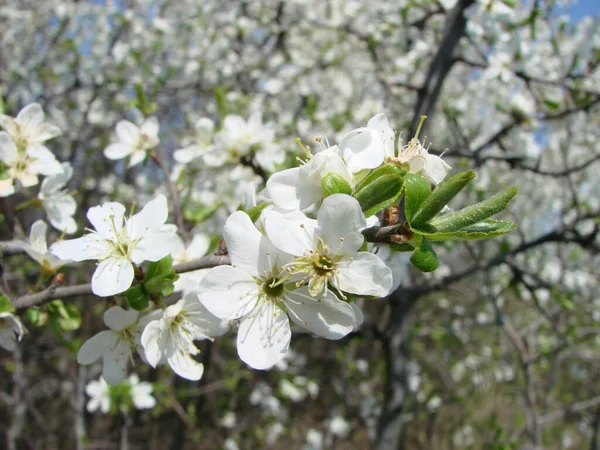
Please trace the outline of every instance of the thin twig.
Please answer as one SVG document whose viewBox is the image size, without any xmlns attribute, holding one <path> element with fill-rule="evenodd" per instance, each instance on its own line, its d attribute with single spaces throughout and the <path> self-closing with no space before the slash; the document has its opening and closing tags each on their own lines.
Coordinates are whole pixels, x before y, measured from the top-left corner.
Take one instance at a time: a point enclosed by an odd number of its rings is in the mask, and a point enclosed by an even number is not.
<svg viewBox="0 0 600 450">
<path fill-rule="evenodd" d="M 92 294 L 91 285 L 90 283 L 63 287 L 52 285 L 46 289 L 38 293 L 22 296 L 15 301 L 14 305 L 17 310 L 34 306 L 53 300 Z M 182 263 L 174 266 L 175 272 L 179 274 L 223 265 L 230 264 L 229 256 L 215 256 L 211 255 L 192 261 Z"/>
</svg>

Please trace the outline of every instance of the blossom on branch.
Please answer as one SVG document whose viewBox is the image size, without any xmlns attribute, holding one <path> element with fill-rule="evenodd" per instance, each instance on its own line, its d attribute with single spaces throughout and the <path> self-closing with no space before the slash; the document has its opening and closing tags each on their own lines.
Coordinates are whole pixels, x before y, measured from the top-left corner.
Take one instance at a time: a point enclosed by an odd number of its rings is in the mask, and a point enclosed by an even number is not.
<svg viewBox="0 0 600 450">
<path fill-rule="evenodd" d="M 116 131 L 118 142 L 110 145 L 104 150 L 104 154 L 108 159 L 117 160 L 130 156 L 128 167 L 132 167 L 144 161 L 148 155 L 148 151 L 157 147 L 160 141 L 158 136 L 159 128 L 159 124 L 156 117 L 150 117 L 139 127 L 127 120 L 122 120 L 117 123 L 116 127 Z"/>
<path fill-rule="evenodd" d="M 114 295 L 125 291 L 130 287 L 134 278 L 134 266 L 146 261 L 157 261 L 169 254 L 176 248 L 178 240 L 174 227 L 165 225 L 168 215 L 167 200 L 162 194 L 151 201 L 138 213 L 127 219 L 125 217 L 125 207 L 119 203 L 111 202 L 88 209 L 87 218 L 95 228 L 91 233 L 77 239 L 62 241 L 53 245 L 50 250 L 55 255 L 64 260 L 79 261 L 97 259 L 99 263 L 93 275 L 91 284 L 93 293 L 102 297 Z"/>
<path fill-rule="evenodd" d="M 189 294 L 176 303 L 168 307 L 157 320 L 150 321 L 146 326 L 141 337 L 141 342 L 148 362 L 153 368 L 162 363 L 168 363 L 175 373 L 188 380 L 198 380 L 202 377 L 204 369 L 203 365 L 194 360 L 192 355 L 197 355 L 199 351 L 192 341 L 197 340 L 203 340 L 222 335 L 228 330 L 227 323 L 212 315 L 198 300 L 195 294 Z"/>
<path fill-rule="evenodd" d="M 297 285 L 290 277 L 284 266 L 292 257 L 279 251 L 254 225 L 246 213 L 237 210 L 228 218 L 223 233 L 233 266 L 221 266 L 213 269 L 201 280 L 198 298 L 214 316 L 227 320 L 242 319 L 237 338 L 237 347 L 240 358 L 253 368 L 263 370 L 271 367 L 284 357 L 289 347 L 291 336 L 289 318 L 298 325 L 328 339 L 339 339 L 352 331 L 356 318 L 351 306 L 332 295 L 325 297 L 310 296 L 307 286 Z"/>
</svg>

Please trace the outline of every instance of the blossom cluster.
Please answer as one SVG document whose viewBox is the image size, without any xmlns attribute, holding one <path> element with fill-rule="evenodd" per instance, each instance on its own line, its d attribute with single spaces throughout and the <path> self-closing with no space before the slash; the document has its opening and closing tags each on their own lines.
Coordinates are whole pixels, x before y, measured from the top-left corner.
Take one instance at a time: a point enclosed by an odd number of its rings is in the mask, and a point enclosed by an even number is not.
<svg viewBox="0 0 600 450">
<path fill-rule="evenodd" d="M 437 186 L 451 168 L 438 157 L 430 154 L 416 136 L 403 146 L 381 112 L 368 121 L 366 126 L 350 131 L 334 146 L 325 138 L 319 138 L 316 152 L 300 144 L 306 155 L 300 166 L 275 172 L 267 181 L 265 189 L 243 208 L 228 215 L 222 234 L 231 264 L 191 273 L 180 278 L 169 275 L 165 285 L 145 279 L 162 261 L 181 262 L 205 255 L 211 246 L 209 238 L 197 232 L 187 247 L 174 224 L 166 224 L 169 214 L 166 196 L 159 194 L 136 213 L 127 218 L 124 204 L 109 202 L 90 208 L 86 215 L 93 228 L 79 238 L 55 242 L 48 250 L 45 238 L 47 227 L 43 221 L 36 222 L 22 248 L 50 274 L 64 264 L 88 260 L 99 261 L 91 280 L 92 293 L 103 298 L 124 293 L 133 310 L 114 305 L 104 313 L 107 328 L 86 341 L 79 350 L 77 362 L 87 365 L 103 360 L 103 380 L 113 386 L 126 379 L 128 362 L 137 354 L 152 367 L 167 363 L 176 374 L 191 381 L 202 378 L 204 366 L 193 357 L 200 352 L 194 341 L 209 340 L 227 333 L 231 325 L 238 325 L 237 348 L 240 359 L 255 369 L 266 370 L 283 360 L 290 347 L 292 325 L 321 337 L 337 341 L 362 325 L 363 315 L 354 301 L 357 297 L 382 298 L 399 284 L 407 260 L 402 254 L 387 252 L 365 242 L 364 229 L 380 221 L 375 214 L 385 207 L 367 208 L 357 194 L 367 175 L 382 166 L 396 167 L 404 173 L 416 173 Z M 239 116 L 227 115 L 219 131 L 211 120 L 204 117 L 197 122 L 197 142 L 174 153 L 175 159 L 183 164 L 199 159 L 209 167 L 234 165 L 251 157 L 273 169 L 281 161 L 273 144 L 274 133 L 255 115 L 247 122 Z M 123 120 L 116 125 L 117 142 L 109 145 L 103 154 L 110 159 L 129 157 L 129 167 L 142 162 L 159 143 L 157 119 L 150 117 L 140 127 Z M 12 135 L 3 133 L 7 142 L 17 142 L 21 152 L 51 136 L 56 129 L 44 124 L 40 107 L 28 107 L 15 118 L 3 122 Z M 44 180 L 40 200 L 47 201 L 73 174 L 70 166 L 57 164 L 63 170 Z M 167 307 L 160 299 L 173 291 L 182 291 L 180 299 Z M 331 178 L 341 183 L 335 191 L 324 186 Z M 54 202 L 55 210 L 72 208 Z M 35 169 L 35 159 L 23 159 Z M 152 299 L 155 310 L 144 299 Z M 138 297 L 145 303 L 133 305 Z"/>
</svg>

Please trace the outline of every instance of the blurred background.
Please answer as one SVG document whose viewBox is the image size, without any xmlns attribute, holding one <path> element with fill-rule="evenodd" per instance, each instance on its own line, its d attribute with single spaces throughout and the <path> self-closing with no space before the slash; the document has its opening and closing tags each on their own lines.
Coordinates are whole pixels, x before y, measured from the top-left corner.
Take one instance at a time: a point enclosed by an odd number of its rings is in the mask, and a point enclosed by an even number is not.
<svg viewBox="0 0 600 450">
<path fill-rule="evenodd" d="M 78 366 L 75 355 L 80 344 L 102 329 L 107 300 L 91 296 L 69 301 L 78 310 L 76 323 L 38 327 L 45 310 L 23 317 L 28 333 L 15 354 L 0 349 L 0 428 L 6 448 L 27 449 L 381 449 L 600 449 L 600 298 L 598 285 L 600 206 L 600 4 L 595 0 L 381 0 L 377 2 L 362 0 L 130 0 L 110 1 L 4 0 L 0 2 L 0 87 L 4 113 L 15 116 L 26 104 L 38 101 L 64 134 L 48 144 L 60 161 L 70 161 L 75 171 L 68 188 L 76 191 L 79 230 L 86 226 L 85 210 L 106 200 L 143 204 L 159 192 L 168 193 L 169 183 L 179 191 L 186 229 L 217 239 L 226 216 L 263 186 L 270 173 L 294 163 L 301 154 L 293 138 L 315 146 L 314 138 L 326 136 L 332 144 L 350 130 L 365 125 L 371 116 L 383 111 L 405 142 L 414 135 L 420 115 L 428 116 L 420 136 L 457 171 L 473 167 L 478 177 L 452 204 L 457 209 L 515 184 L 520 192 L 502 217 L 520 224 L 516 233 L 488 241 L 454 241 L 437 248 L 442 264 L 432 275 L 407 268 L 401 285 L 388 299 L 361 301 L 366 323 L 342 341 L 328 341 L 297 332 L 287 359 L 268 372 L 252 370 L 237 358 L 234 333 L 199 345 L 206 374 L 196 384 L 142 364 L 133 368 L 143 382 L 152 383 L 152 401 L 139 410 L 126 391 L 113 392 L 107 413 L 88 403 L 100 366 Z M 124 162 L 105 159 L 103 151 L 115 138 L 115 124 L 123 118 L 139 124 L 150 114 L 158 118 L 163 171 L 150 163 L 129 169 Z M 241 158 L 223 134 L 207 135 L 196 126 L 200 118 L 210 118 L 219 131 L 233 114 L 241 117 L 251 133 L 261 134 L 261 150 Z M 36 283 L 36 265 L 23 254 L 3 255 L 4 279 L 11 291 L 24 294 Z M 22 238 L 39 213 L 11 213 L 22 199 L 19 195 L 1 199 L 3 240 Z M 196 146 L 226 148 L 229 160 L 219 167 L 175 160 L 175 151 Z M 66 269 L 65 284 L 86 281 L 81 271 Z"/>
</svg>

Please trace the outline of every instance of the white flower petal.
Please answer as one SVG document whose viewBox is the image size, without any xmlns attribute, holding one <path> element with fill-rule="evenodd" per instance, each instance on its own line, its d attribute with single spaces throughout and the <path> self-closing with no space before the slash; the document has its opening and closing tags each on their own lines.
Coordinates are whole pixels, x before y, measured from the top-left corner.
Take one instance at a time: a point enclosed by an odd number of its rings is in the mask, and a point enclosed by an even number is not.
<svg viewBox="0 0 600 450">
<path fill-rule="evenodd" d="M 14 163 L 18 156 L 18 151 L 16 146 L 9 134 L 4 131 L 0 131 L 0 160 L 5 163 L 8 164 Z"/>
<path fill-rule="evenodd" d="M 140 132 L 151 138 L 158 136 L 159 130 L 159 122 L 156 117 L 152 116 L 145 120 L 140 129 Z"/>
<path fill-rule="evenodd" d="M 77 357 L 78 364 L 87 365 L 92 364 L 98 360 L 108 351 L 115 346 L 118 336 L 110 330 L 104 330 L 88 339 L 80 348 Z"/>
<path fill-rule="evenodd" d="M 280 208 L 284 209 L 293 210 L 300 208 L 301 198 L 299 191 L 301 184 L 301 178 L 300 167 L 280 171 L 272 174 L 267 181 L 266 188 L 272 201 Z M 312 192 L 304 194 L 312 199 L 318 199 L 322 194 L 322 189 L 312 187 Z"/>
<path fill-rule="evenodd" d="M 32 226 L 30 231 L 29 240 L 30 245 L 37 251 L 42 254 L 45 254 L 47 251 L 46 236 L 47 231 L 47 227 L 46 223 L 42 220 L 37 220 Z"/>
<path fill-rule="evenodd" d="M 128 145 L 133 146 L 137 145 L 140 135 L 140 130 L 136 125 L 129 121 L 125 120 L 122 120 L 117 123 L 116 127 L 116 131 L 117 137 L 120 142 Z"/>
<path fill-rule="evenodd" d="M 33 126 L 39 125 L 43 123 L 45 118 L 45 115 L 42 108 L 40 104 L 36 103 L 32 103 L 23 108 L 18 114 L 15 120 L 22 125 Z"/>
<path fill-rule="evenodd" d="M 243 361 L 255 369 L 262 370 L 270 368 L 283 358 L 288 350 L 291 338 L 291 331 L 288 318 L 285 312 L 270 302 L 265 301 L 261 306 L 243 320 L 238 331 L 237 342 L 238 354 Z"/>
<path fill-rule="evenodd" d="M 426 168 L 423 173 L 424 176 L 437 185 L 437 184 L 441 183 L 451 169 L 452 168 L 439 157 L 434 155 L 428 154 L 425 156 L 426 160 Z"/>
<path fill-rule="evenodd" d="M 369 120 L 367 124 L 367 128 L 372 128 L 378 131 L 384 147 L 384 156 L 391 157 L 395 157 L 394 146 L 395 138 L 395 134 L 391 127 L 390 127 L 388 119 L 384 113 L 378 113 Z"/>
<path fill-rule="evenodd" d="M 134 310 L 126 310 L 118 306 L 114 306 L 105 311 L 103 318 L 105 324 L 111 329 L 115 331 L 120 331 L 134 324 L 137 320 L 139 315 L 138 311 Z"/>
<path fill-rule="evenodd" d="M 370 128 L 358 128 L 348 133 L 342 140 L 339 146 L 343 151 L 344 158 L 351 172 L 355 173 L 365 169 L 372 169 L 377 167 L 383 163 L 384 153 L 383 141 L 378 131 Z"/>
<path fill-rule="evenodd" d="M 111 350 L 104 354 L 103 361 L 103 371 L 102 375 L 108 384 L 113 386 L 124 380 L 126 378 L 127 368 L 127 364 L 131 357 L 131 347 L 129 342 L 121 338 Z"/>
<path fill-rule="evenodd" d="M 62 173 L 63 172 L 63 168 L 59 161 L 57 161 L 53 153 L 44 146 L 39 144 L 27 146 L 26 152 L 29 157 L 34 160 L 28 165 L 28 171 L 32 174 L 41 174 L 46 176 L 50 176 Z"/>
<path fill-rule="evenodd" d="M 60 164 L 63 170 L 59 173 L 46 178 L 42 183 L 40 189 L 40 198 L 48 197 L 53 195 L 62 189 L 67 183 L 71 178 L 73 174 L 73 169 L 71 165 L 67 162 Z"/>
<path fill-rule="evenodd" d="M 308 293 L 308 288 L 305 286 L 298 289 L 286 293 L 284 301 L 288 309 L 288 313 L 291 319 L 298 325 L 309 330 L 318 335 L 327 339 L 337 340 L 342 338 L 352 331 L 356 320 L 355 314 L 351 306 L 347 303 L 340 300 L 330 292 L 326 297 L 313 297 Z"/>
<path fill-rule="evenodd" d="M 163 349 L 166 343 L 164 338 L 162 335 L 162 330 L 160 320 L 155 320 L 148 323 L 145 327 L 140 340 L 144 350 L 144 355 L 148 363 L 155 368 L 161 361 L 163 357 Z"/>
<path fill-rule="evenodd" d="M 123 143 L 115 143 L 108 146 L 104 151 L 104 156 L 111 160 L 117 160 L 122 159 L 129 155 L 134 151 L 134 147 L 130 145 Z"/>
<path fill-rule="evenodd" d="M 168 209 L 166 197 L 161 194 L 146 204 L 141 211 L 130 218 L 127 225 L 129 239 L 134 240 L 144 237 L 149 232 L 158 231 L 164 224 L 168 217 Z"/>
<path fill-rule="evenodd" d="M 115 202 L 107 202 L 100 206 L 96 206 L 89 209 L 87 213 L 87 217 L 98 233 L 104 237 L 114 239 L 115 235 L 115 230 L 120 230 L 123 226 L 124 217 L 126 209 L 122 204 Z"/>
<path fill-rule="evenodd" d="M 176 254 L 180 246 L 180 238 L 170 229 L 165 229 L 164 231 L 152 232 L 149 233 L 141 239 L 131 253 L 132 261 L 138 264 L 144 261 L 156 261 L 170 254 Z"/>
<path fill-rule="evenodd" d="M 230 320 L 242 317 L 252 311 L 256 304 L 258 293 L 258 287 L 256 282 L 250 274 L 240 269 L 229 266 L 214 267 L 210 272 L 209 271 L 200 283 L 198 297 L 204 306 L 214 315 L 222 319 Z"/>
<path fill-rule="evenodd" d="M 205 339 L 207 336 L 212 337 L 216 337 L 221 336 L 227 332 L 229 328 L 227 322 L 213 315 L 199 300 L 197 294 L 186 294 L 183 299 L 185 303 L 184 305 L 186 321 L 193 326 L 197 333 L 193 336 L 194 340 L 198 340 Z"/>
<path fill-rule="evenodd" d="M 76 239 L 60 241 L 52 245 L 50 249 L 51 253 L 64 261 L 80 261 L 94 259 L 104 259 L 110 255 L 111 249 L 108 243 L 94 234 L 90 234 Z"/>
<path fill-rule="evenodd" d="M 333 253 L 339 255 L 357 251 L 363 244 L 364 238 L 361 232 L 366 226 L 366 220 L 359 204 L 357 200 L 348 195 L 342 194 L 334 194 L 325 199 L 319 211 L 317 219 L 320 228 L 314 232 L 321 237 Z"/>
<path fill-rule="evenodd" d="M 175 351 L 166 359 L 169 365 L 175 373 L 183 378 L 194 381 L 199 380 L 202 376 L 204 371 L 204 367 L 202 363 L 199 363 L 192 358 L 190 354 L 180 351 Z"/>
<path fill-rule="evenodd" d="M 134 270 L 131 263 L 128 259 L 111 257 L 100 262 L 96 269 L 92 278 L 91 285 L 93 293 L 98 296 L 103 297 L 115 295 L 128 289 L 131 285 L 134 278 Z"/>
<path fill-rule="evenodd" d="M 313 237 L 317 226 L 317 221 L 308 217 L 298 210 L 288 213 L 283 214 L 275 210 L 263 211 L 265 229 L 268 237 L 275 246 L 281 251 L 296 256 L 300 256 L 309 250 L 314 249 L 315 245 Z"/>
<path fill-rule="evenodd" d="M 377 256 L 371 253 L 365 252 L 351 254 L 336 264 L 334 276 L 332 282 L 337 288 L 343 291 L 360 295 L 366 295 L 380 297 L 386 296 L 389 292 L 392 286 L 393 280 L 392 273 L 388 266 Z"/>
<path fill-rule="evenodd" d="M 32 142 L 36 143 L 40 143 L 61 135 L 62 133 L 61 129 L 57 126 L 53 124 L 49 123 L 43 123 L 38 127 L 36 136 L 33 138 Z"/>
<path fill-rule="evenodd" d="M 139 150 L 132 153 L 127 166 L 129 168 L 133 167 L 138 164 L 139 164 L 145 160 L 147 156 L 147 152 L 144 150 Z"/>
<path fill-rule="evenodd" d="M 241 211 L 237 211 L 230 215 L 226 222 L 223 230 L 223 234 L 231 260 L 233 266 L 237 267 L 255 276 L 271 269 L 271 265 L 275 260 L 277 253 L 276 249 L 270 241 L 260 233 L 246 213 Z"/>
</svg>

